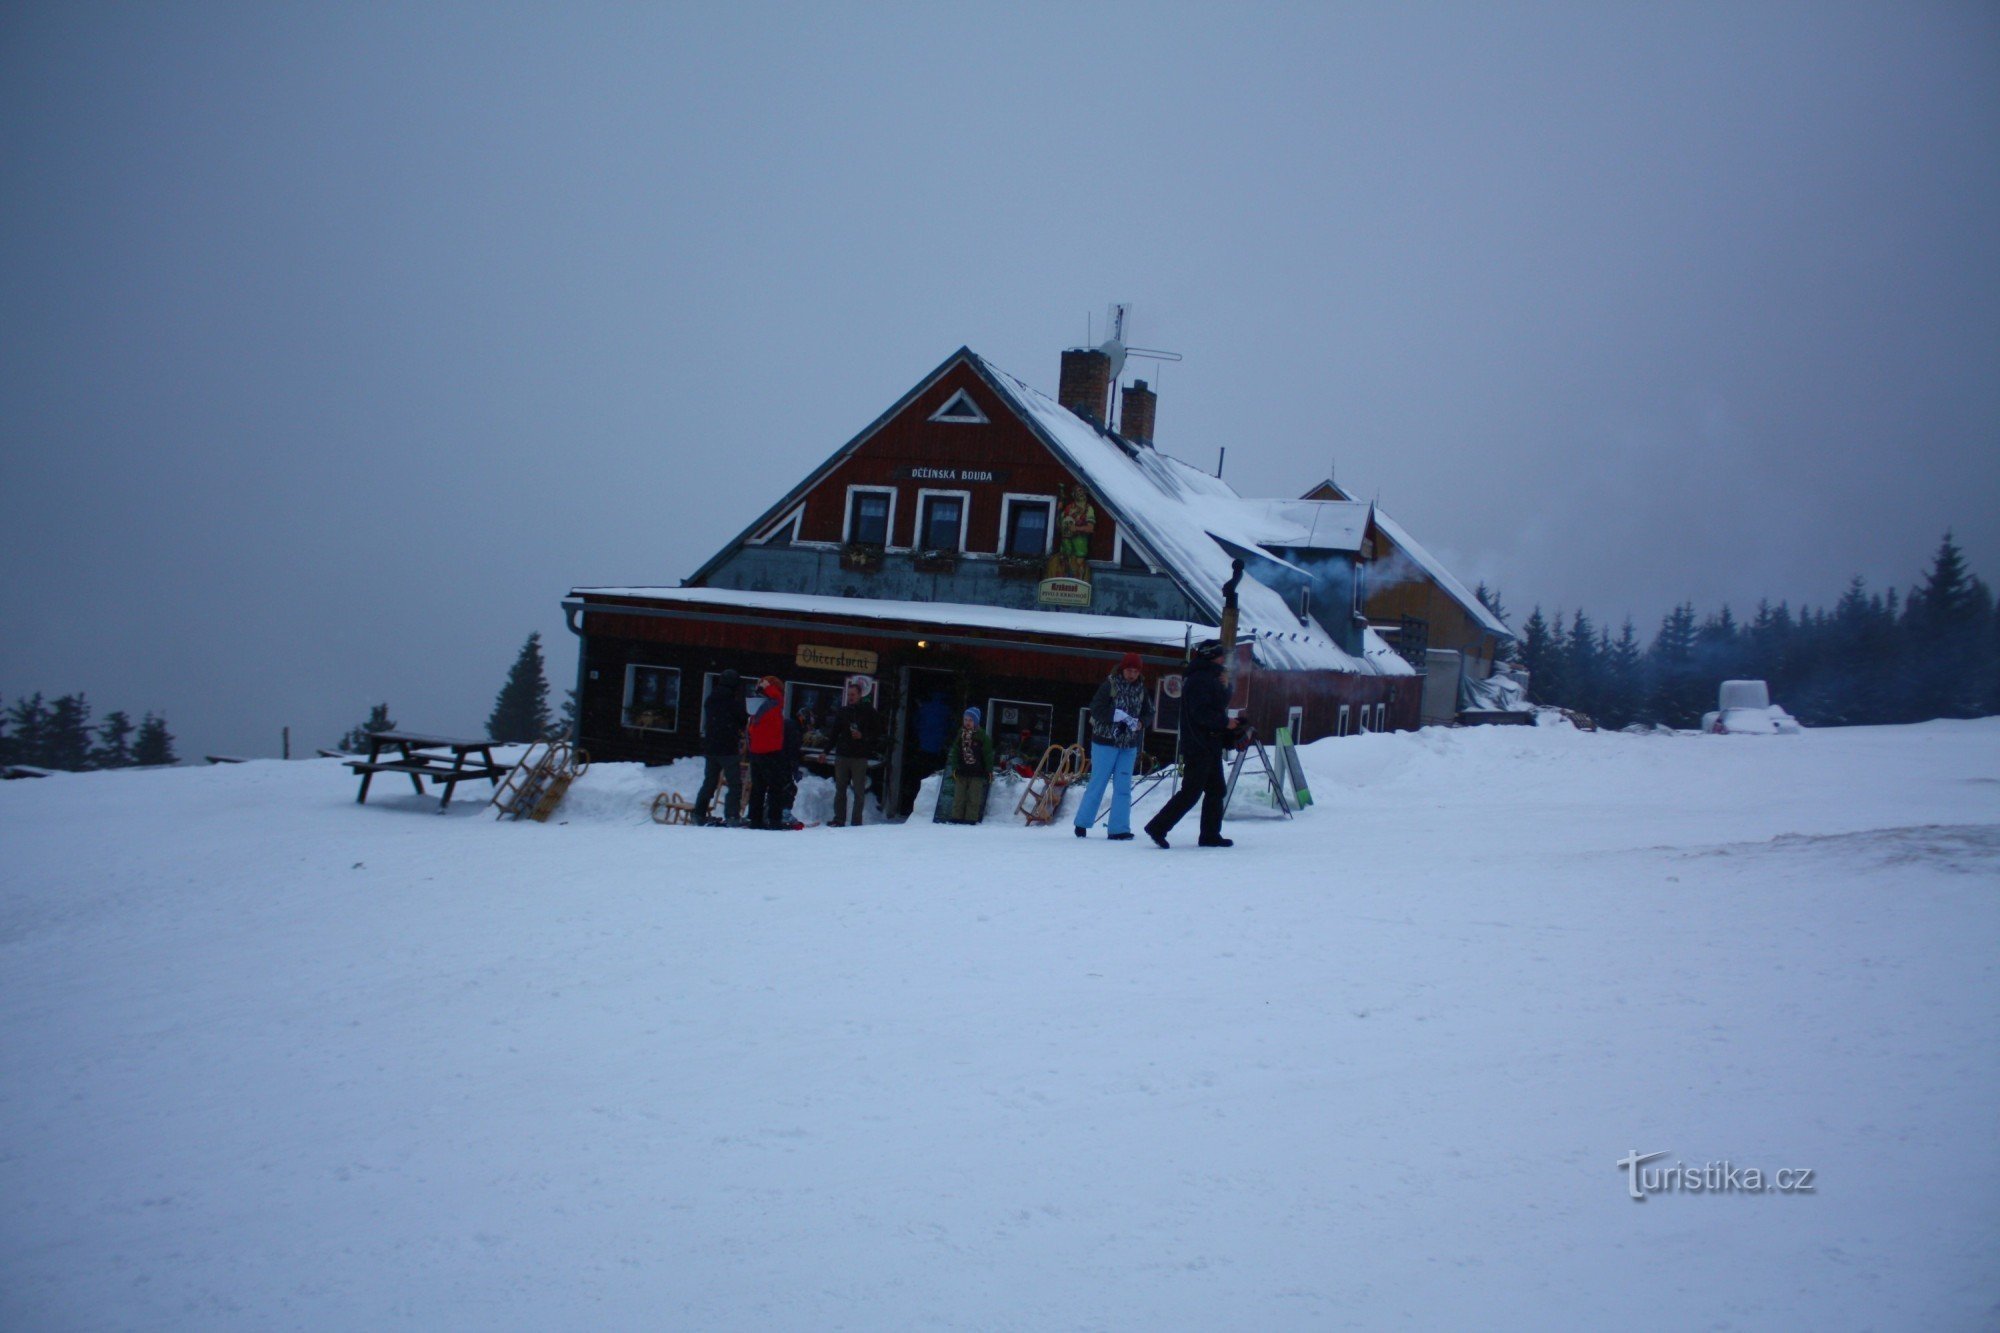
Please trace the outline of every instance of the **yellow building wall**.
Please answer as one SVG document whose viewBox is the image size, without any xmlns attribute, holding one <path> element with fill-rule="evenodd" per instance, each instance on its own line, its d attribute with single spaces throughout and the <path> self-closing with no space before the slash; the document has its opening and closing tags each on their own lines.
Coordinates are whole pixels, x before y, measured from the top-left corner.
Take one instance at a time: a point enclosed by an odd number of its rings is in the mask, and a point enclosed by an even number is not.
<svg viewBox="0 0 2000 1333">
<path fill-rule="evenodd" d="M 1463 654 L 1467 671 L 1481 679 L 1489 673 L 1495 650 L 1495 637 L 1437 585 L 1426 577 L 1413 575 L 1382 589 L 1374 586 L 1376 571 L 1371 565 L 1365 611 L 1371 622 L 1394 624 L 1405 617 L 1427 621 L 1429 648 L 1455 651 Z M 1395 561 L 1406 575 L 1412 574 L 1411 567 L 1404 561 Z"/>
</svg>

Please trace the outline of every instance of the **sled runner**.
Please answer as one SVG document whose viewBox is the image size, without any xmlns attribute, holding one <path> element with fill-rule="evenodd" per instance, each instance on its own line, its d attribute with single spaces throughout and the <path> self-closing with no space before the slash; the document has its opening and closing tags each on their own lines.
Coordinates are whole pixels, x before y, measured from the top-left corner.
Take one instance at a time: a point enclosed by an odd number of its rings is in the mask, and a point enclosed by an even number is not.
<svg viewBox="0 0 2000 1333">
<path fill-rule="evenodd" d="M 1087 776 L 1088 759 L 1080 743 L 1067 746 L 1053 745 L 1048 747 L 1025 786 L 1016 810 L 1029 826 L 1046 825 L 1053 819 L 1069 786 Z"/>
<path fill-rule="evenodd" d="M 549 741 L 532 744 L 519 762 L 498 784 L 490 802 L 500 818 L 546 820 L 560 803 L 572 781 L 586 771 L 589 763 L 588 755 L 565 741 Z"/>
</svg>

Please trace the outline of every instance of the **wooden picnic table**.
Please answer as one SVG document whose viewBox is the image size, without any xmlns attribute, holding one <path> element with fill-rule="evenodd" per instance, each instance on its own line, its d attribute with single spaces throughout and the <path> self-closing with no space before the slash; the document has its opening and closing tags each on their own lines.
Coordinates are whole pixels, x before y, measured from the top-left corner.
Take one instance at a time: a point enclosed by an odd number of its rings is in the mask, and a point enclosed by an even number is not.
<svg viewBox="0 0 2000 1333">
<path fill-rule="evenodd" d="M 439 811 L 447 808 L 458 783 L 484 778 L 497 785 L 511 767 L 493 759 L 493 741 L 471 740 L 392 730 L 369 734 L 367 758 L 349 760 L 345 765 L 362 776 L 357 802 L 365 802 L 373 776 L 378 773 L 403 773 L 410 778 L 418 795 L 426 794 L 422 781 L 427 777 L 443 788 Z"/>
</svg>

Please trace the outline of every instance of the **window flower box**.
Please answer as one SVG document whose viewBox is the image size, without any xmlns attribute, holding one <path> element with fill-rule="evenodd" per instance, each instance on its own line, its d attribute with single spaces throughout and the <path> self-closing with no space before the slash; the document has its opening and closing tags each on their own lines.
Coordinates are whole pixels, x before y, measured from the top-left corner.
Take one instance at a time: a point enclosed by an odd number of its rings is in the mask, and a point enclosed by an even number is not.
<svg viewBox="0 0 2000 1333">
<path fill-rule="evenodd" d="M 959 553 L 954 550 L 942 550 L 934 549 L 917 551 L 913 558 L 913 565 L 917 572 L 933 574 L 946 574 L 954 572 L 958 565 Z"/>
<path fill-rule="evenodd" d="M 1037 581 L 1042 577 L 1043 568 L 1047 562 L 1044 556 L 1002 556 L 998 562 L 999 577 L 1006 579 Z"/>
<path fill-rule="evenodd" d="M 847 571 L 869 573 L 878 572 L 883 564 L 885 548 L 879 544 L 851 542 L 841 547 L 840 568 Z"/>
</svg>

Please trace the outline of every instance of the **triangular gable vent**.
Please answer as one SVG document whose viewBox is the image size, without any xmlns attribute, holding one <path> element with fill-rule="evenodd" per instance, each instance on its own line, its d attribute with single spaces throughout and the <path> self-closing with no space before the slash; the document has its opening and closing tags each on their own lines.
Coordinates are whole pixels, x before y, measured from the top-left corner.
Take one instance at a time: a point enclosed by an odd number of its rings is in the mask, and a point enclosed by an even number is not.
<svg viewBox="0 0 2000 1333">
<path fill-rule="evenodd" d="M 928 420 L 972 424 L 986 424 L 989 420 L 965 390 L 959 389 Z"/>
</svg>

